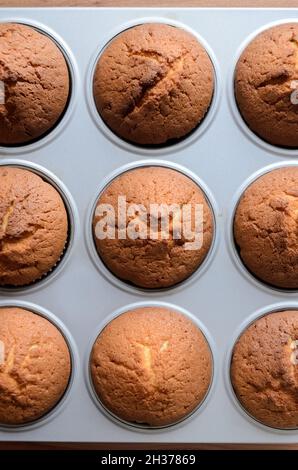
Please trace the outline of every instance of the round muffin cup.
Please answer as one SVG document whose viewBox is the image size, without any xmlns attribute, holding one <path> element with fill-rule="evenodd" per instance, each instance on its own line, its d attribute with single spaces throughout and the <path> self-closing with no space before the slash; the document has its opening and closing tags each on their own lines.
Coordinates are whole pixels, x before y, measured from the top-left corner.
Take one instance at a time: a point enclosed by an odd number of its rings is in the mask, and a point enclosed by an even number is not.
<svg viewBox="0 0 298 470">
<path fill-rule="evenodd" d="M 214 390 L 217 373 L 217 365 L 215 344 L 209 332 L 199 319 L 181 307 L 166 302 L 150 301 L 146 301 L 130 304 L 116 310 L 101 322 L 96 329 L 96 333 L 90 341 L 87 351 L 85 363 L 85 378 L 88 391 L 94 403 L 102 413 L 116 424 L 137 432 L 146 433 L 153 433 L 167 431 L 171 429 L 175 429 L 179 426 L 184 425 L 191 419 L 195 419 L 199 413 L 203 411 L 210 399 Z M 90 366 L 90 358 L 94 343 L 105 327 L 114 319 L 128 311 L 146 307 L 158 307 L 165 308 L 184 315 L 189 319 L 200 329 L 208 344 L 212 360 L 212 374 L 210 384 L 204 398 L 194 410 L 179 421 L 168 425 L 160 426 L 152 426 L 133 423 L 127 421 L 120 418 L 110 411 L 101 401 L 95 391 L 91 375 Z"/>
<path fill-rule="evenodd" d="M 263 26 L 249 35 L 243 42 L 238 49 L 232 62 L 227 81 L 227 93 L 229 106 L 233 117 L 236 124 L 246 137 L 259 147 L 266 150 L 269 153 L 280 156 L 291 157 L 298 157 L 298 149 L 293 149 L 284 147 L 276 146 L 265 141 L 251 130 L 243 119 L 237 104 L 234 89 L 234 84 L 236 65 L 241 55 L 250 42 L 254 39 L 261 33 L 272 27 L 289 23 L 297 23 L 298 19 L 291 18 L 288 19 L 272 22 Z"/>
<path fill-rule="evenodd" d="M 226 234 L 226 239 L 228 250 L 234 264 L 241 274 L 256 287 L 268 293 L 287 297 L 292 296 L 297 297 L 298 289 L 292 289 L 280 288 L 269 284 L 255 276 L 246 266 L 242 260 L 234 238 L 234 220 L 236 211 L 241 198 L 247 188 L 259 178 L 268 173 L 279 168 L 290 167 L 296 167 L 298 162 L 290 161 L 285 162 L 281 162 L 269 165 L 259 170 L 246 179 L 243 184 L 239 187 L 232 200 L 231 209 L 229 213 Z"/>
<path fill-rule="evenodd" d="M 96 50 L 91 60 L 88 70 L 86 80 L 86 98 L 89 111 L 94 122 L 101 132 L 113 143 L 131 153 L 135 153 L 146 156 L 159 156 L 179 151 L 191 144 L 202 135 L 208 129 L 216 114 L 221 94 L 221 88 L 220 69 L 216 57 L 214 53 L 206 41 L 194 30 L 180 22 L 160 17 L 146 17 L 125 23 L 111 31 L 111 32 Z M 144 146 L 131 143 L 120 138 L 105 124 L 96 107 L 93 92 L 93 78 L 98 59 L 108 45 L 116 36 L 129 29 L 146 23 L 158 23 L 176 27 L 184 30 L 194 36 L 205 49 L 212 63 L 214 74 L 214 89 L 212 99 L 208 110 L 202 121 L 187 135 L 177 140 L 177 142 L 154 146 Z"/>
<path fill-rule="evenodd" d="M 133 294 L 148 295 L 152 296 L 167 292 L 176 292 L 198 279 L 206 271 L 214 256 L 218 245 L 218 225 L 216 220 L 219 210 L 213 195 L 203 181 L 193 173 L 180 165 L 170 162 L 162 160 L 151 160 L 147 159 L 125 165 L 119 168 L 105 178 L 102 182 L 88 210 L 85 225 L 85 238 L 89 255 L 94 265 L 105 278 L 111 283 L 117 287 Z M 190 178 L 195 183 L 199 186 L 205 196 L 211 211 L 213 220 L 213 237 L 210 248 L 205 258 L 202 263 L 189 277 L 173 286 L 162 288 L 156 288 L 148 289 L 136 286 L 122 280 L 112 273 L 102 260 L 96 248 L 93 233 L 92 225 L 94 213 L 99 197 L 110 183 L 116 178 L 126 172 L 134 169 L 152 166 L 158 166 L 175 170 Z"/>
<path fill-rule="evenodd" d="M 77 347 L 71 334 L 59 318 L 44 308 L 32 303 L 24 301 L 10 301 L 0 301 L 0 308 L 9 307 L 15 308 L 18 307 L 27 310 L 44 318 L 53 324 L 60 332 L 64 338 L 68 347 L 71 363 L 71 368 L 69 381 L 66 389 L 63 395 L 54 407 L 45 414 L 36 420 L 27 423 L 14 425 L 0 423 L 0 430 L 13 433 L 18 432 L 30 431 L 39 427 L 47 424 L 61 413 L 69 400 L 71 395 L 71 390 L 75 384 L 77 378 L 79 362 L 79 357 Z"/>
<path fill-rule="evenodd" d="M 231 367 L 232 357 L 235 345 L 240 337 L 247 329 L 250 326 L 257 320 L 269 314 L 281 311 L 294 310 L 298 310 L 298 302 L 290 302 L 278 303 L 261 308 L 245 319 L 236 330 L 232 336 L 230 346 L 229 346 L 225 356 L 225 361 L 223 373 L 224 373 L 224 382 L 229 398 L 238 412 L 242 415 L 245 420 L 249 422 L 254 426 L 256 426 L 264 431 L 271 433 L 286 435 L 292 434 L 297 435 L 298 429 L 289 429 L 272 427 L 263 423 L 257 419 L 246 410 L 237 397 L 232 384 L 231 375 Z"/>
<path fill-rule="evenodd" d="M 5 18 L 1 23 L 14 23 L 24 25 L 33 28 L 53 41 L 63 54 L 69 73 L 69 96 L 64 110 L 60 117 L 53 127 L 44 134 L 35 140 L 27 143 L 22 144 L 7 146 L 0 145 L 0 154 L 9 155 L 15 155 L 29 153 L 34 151 L 46 145 L 59 136 L 69 122 L 73 115 L 74 108 L 76 104 L 78 91 L 79 73 L 75 59 L 70 49 L 63 39 L 51 29 L 47 26 L 39 22 L 24 18 L 24 19 Z"/>
<path fill-rule="evenodd" d="M 32 283 L 24 286 L 6 286 L 0 287 L 0 291 L 8 295 L 14 296 L 28 291 L 32 292 L 44 287 L 59 274 L 66 264 L 70 256 L 77 234 L 79 226 L 79 218 L 75 203 L 70 193 L 66 187 L 54 174 L 42 167 L 33 163 L 20 160 L 1 160 L 0 166 L 5 166 L 16 167 L 33 172 L 42 178 L 46 182 L 52 185 L 57 190 L 63 201 L 67 213 L 68 223 L 68 234 L 65 246 L 57 263 L 46 273 Z"/>
</svg>

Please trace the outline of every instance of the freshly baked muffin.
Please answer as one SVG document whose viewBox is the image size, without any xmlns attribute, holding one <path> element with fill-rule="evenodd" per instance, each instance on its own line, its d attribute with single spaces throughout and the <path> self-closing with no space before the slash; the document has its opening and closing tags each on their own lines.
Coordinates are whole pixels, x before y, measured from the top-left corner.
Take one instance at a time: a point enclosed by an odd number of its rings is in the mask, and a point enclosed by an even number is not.
<svg viewBox="0 0 298 470">
<path fill-rule="evenodd" d="M 234 235 L 243 262 L 254 275 L 263 281 L 276 287 L 298 289 L 298 233 L 297 229 L 298 217 L 298 167 L 283 167 L 272 171 L 260 177 L 249 186 L 241 197 L 234 219 Z"/>
<path fill-rule="evenodd" d="M 104 406 L 121 419 L 134 423 L 156 426 L 170 425 L 184 418 L 196 408 L 206 396 L 212 377 L 212 357 L 208 343 L 203 334 L 193 322 L 184 315 L 164 308 L 154 307 L 146 307 L 126 312 L 110 322 L 100 334 L 94 344 L 90 358 L 90 370 L 95 391 Z"/>
<path fill-rule="evenodd" d="M 203 262 L 210 248 L 213 236 L 213 216 L 205 196 L 200 188 L 189 178 L 178 171 L 163 167 L 154 166 L 134 169 L 126 172 L 114 179 L 105 189 L 99 197 L 93 220 L 93 234 L 98 253 L 108 268 L 119 278 L 140 287 L 149 288 L 161 288 L 173 286 L 189 277 Z M 115 237 L 97 235 L 97 230 L 105 220 L 106 214 L 100 210 L 106 203 L 114 209 L 116 226 Z M 141 205 L 140 212 L 128 214 L 126 222 L 118 218 L 123 200 L 118 198 L 125 198 L 126 205 L 124 208 L 127 214 L 133 208 L 133 204 Z M 177 210 L 168 216 L 166 211 L 154 212 L 154 205 L 176 205 Z M 194 238 L 181 228 L 182 222 L 189 223 L 193 232 Z M 131 230 L 139 224 L 141 234 L 134 235 Z M 202 211 L 202 226 L 199 222 L 200 218 L 196 212 L 198 206 Z M 190 246 L 191 238 L 195 243 Z M 166 223 L 167 219 L 169 223 L 167 231 Z M 189 219 L 186 209 L 189 209 Z M 180 236 L 178 231 L 180 226 Z"/>
<path fill-rule="evenodd" d="M 15 145 L 28 143 L 39 138 L 53 128 L 65 110 L 69 94 L 69 72 L 64 56 L 56 44 L 47 36 L 39 32 L 34 28 L 22 24 L 2 23 L 0 27 L 0 81 L 4 82 L 4 103 L 0 102 L 0 145 Z"/>
<path fill-rule="evenodd" d="M 100 56 L 95 70 L 93 87 L 96 106 L 99 113 L 104 121 L 117 135 L 126 140 L 141 145 L 154 145 L 161 144 L 184 137 L 198 126 L 208 111 L 212 98 L 214 86 L 214 75 L 212 63 L 206 51 L 193 35 L 179 28 L 163 24 L 144 24 L 129 29 L 118 35 L 109 43 Z"/>
<path fill-rule="evenodd" d="M 47 413 L 57 404 L 67 388 L 71 370 L 71 363 L 69 350 L 64 338 L 58 329 L 50 322 L 44 318 L 27 310 L 19 308 L 0 308 L 0 424 L 18 425 L 34 421 Z"/>
<path fill-rule="evenodd" d="M 231 365 L 231 379 L 236 394 L 240 402 L 249 414 L 259 421 L 268 426 L 287 429 L 298 428 L 298 310 L 271 313 L 257 320 L 247 328 L 238 340 L 234 348 Z"/>
<path fill-rule="evenodd" d="M 0 286 L 24 286 L 38 280 L 55 266 L 61 256 L 67 241 L 68 229 L 68 222 L 67 213 L 62 199 L 57 190 L 32 171 L 14 167 L 0 166 Z"/>
<path fill-rule="evenodd" d="M 244 50 L 237 64 L 235 74 L 235 94 L 238 106 L 243 118 L 252 131 L 266 141 L 274 145 L 293 148 L 298 148 L 298 102 L 297 98 L 298 82 L 298 23 L 289 23 L 270 28 L 258 35 Z"/>
</svg>

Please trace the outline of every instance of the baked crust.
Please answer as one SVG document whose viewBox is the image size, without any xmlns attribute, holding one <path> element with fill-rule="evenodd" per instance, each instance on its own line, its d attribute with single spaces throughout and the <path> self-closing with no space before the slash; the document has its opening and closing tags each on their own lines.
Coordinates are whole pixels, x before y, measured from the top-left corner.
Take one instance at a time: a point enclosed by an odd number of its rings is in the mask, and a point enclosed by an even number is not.
<svg viewBox="0 0 298 470">
<path fill-rule="evenodd" d="M 62 115 L 66 107 L 69 95 L 70 85 L 68 66 L 62 53 L 53 40 L 31 27 L 22 24 L 8 23 L 1 23 L 0 28 L 0 80 L 4 82 L 5 96 L 5 103 L 0 105 L 0 145 L 15 145 L 28 143 L 42 136 L 53 128 Z"/>
<path fill-rule="evenodd" d="M 214 84 L 214 73 L 212 63 L 206 51 L 193 35 L 179 28 L 162 24 L 144 24 L 129 29 L 116 36 L 107 46 L 99 58 L 94 75 L 93 89 L 95 102 L 99 113 L 108 126 L 119 136 L 126 140 L 142 145 L 152 145 L 163 144 L 174 139 L 182 138 L 192 131 L 202 120 L 208 111 L 212 99 Z"/>
<path fill-rule="evenodd" d="M 237 397 L 249 414 L 264 424 L 272 427 L 288 429 L 298 428 L 298 356 L 297 352 L 298 346 L 298 310 L 291 310 L 269 314 L 257 320 L 247 328 L 238 340 L 234 348 L 231 366 L 231 379 Z"/>
<path fill-rule="evenodd" d="M 235 214 L 234 223 L 234 236 L 239 249 L 240 255 L 244 263 L 252 273 L 263 281 L 276 287 L 298 289 L 298 233 L 297 229 L 298 203 L 298 167 L 292 166 L 274 170 L 260 177 L 248 187 L 241 198 Z"/>
<path fill-rule="evenodd" d="M 105 189 L 98 200 L 97 207 L 101 204 L 109 204 L 114 208 L 117 224 L 118 218 L 118 196 L 125 196 L 128 204 L 142 204 L 149 215 L 151 204 L 176 204 L 181 207 L 186 204 L 190 204 L 192 220 L 192 232 L 203 234 L 201 247 L 193 249 L 186 249 L 187 240 L 182 237 L 178 239 L 173 239 L 173 223 L 167 240 L 163 234 L 162 226 L 160 226 L 156 239 L 152 238 L 150 232 L 150 219 L 147 220 L 147 229 L 148 239 L 132 239 L 128 237 L 121 239 L 116 235 L 115 239 L 106 238 L 100 240 L 96 235 L 96 225 L 102 218 L 95 213 L 93 220 L 93 232 L 97 250 L 104 263 L 116 276 L 137 286 L 147 288 L 162 288 L 172 286 L 186 279 L 202 264 L 210 249 L 213 237 L 213 219 L 212 212 L 204 194 L 197 184 L 189 178 L 178 171 L 167 168 L 154 166 L 135 169 L 125 172 L 111 182 Z M 196 228 L 194 219 L 196 204 L 200 204 L 203 210 L 203 227 Z"/>
<path fill-rule="evenodd" d="M 110 322 L 99 335 L 93 347 L 90 359 L 91 374 L 95 391 L 104 405 L 117 416 L 126 421 L 154 426 L 160 426 L 172 424 L 182 419 L 195 409 L 205 397 L 212 379 L 212 358 L 209 346 L 203 334 L 193 322 L 182 314 L 160 307 L 147 307 L 126 312 Z"/>
<path fill-rule="evenodd" d="M 44 318 L 27 310 L 19 308 L 0 308 L 0 339 L 4 348 L 4 362 L 0 364 L 0 423 L 14 425 L 27 423 L 35 420 L 44 415 L 56 405 L 66 390 L 70 378 L 71 364 L 69 349 L 64 338 L 58 329 L 50 322 Z"/>
<path fill-rule="evenodd" d="M 58 262 L 66 245 L 68 232 L 68 219 L 63 200 L 57 190 L 35 173 L 21 168 L 5 166 L 0 166 L 0 286 L 23 286 L 31 283 L 39 279 L 50 271 Z"/>
<path fill-rule="evenodd" d="M 243 52 L 237 64 L 235 72 L 235 96 L 241 114 L 251 130 L 265 140 L 274 145 L 293 148 L 298 148 L 298 116 L 297 93 L 295 100 L 291 99 L 293 93 L 298 86 L 298 60 L 298 23 L 289 23 L 273 27 L 263 32 L 250 42 Z"/>
</svg>

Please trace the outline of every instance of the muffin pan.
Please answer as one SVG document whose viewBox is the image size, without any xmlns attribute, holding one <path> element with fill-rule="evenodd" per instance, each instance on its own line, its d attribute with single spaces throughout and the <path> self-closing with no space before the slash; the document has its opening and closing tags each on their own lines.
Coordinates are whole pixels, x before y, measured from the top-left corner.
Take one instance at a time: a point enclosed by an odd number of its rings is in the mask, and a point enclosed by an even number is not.
<svg viewBox="0 0 298 470">
<path fill-rule="evenodd" d="M 45 316 L 60 328 L 69 345 L 72 356 L 72 377 L 66 394 L 54 410 L 36 422 L 24 426 L 0 427 L 0 441 L 154 442 L 297 443 L 298 430 L 281 430 L 262 425 L 250 417 L 241 407 L 232 390 L 229 371 L 232 347 L 242 331 L 257 317 L 276 310 L 298 309 L 298 293 L 272 288 L 260 282 L 247 272 L 236 252 L 232 231 L 233 216 L 237 202 L 246 186 L 259 175 L 276 167 L 298 164 L 298 151 L 278 148 L 264 142 L 249 131 L 238 112 L 233 93 L 233 74 L 238 57 L 245 46 L 258 32 L 274 24 L 298 21 L 298 9 L 101 9 L 0 9 L 0 21 L 20 22 L 37 28 L 52 37 L 65 53 L 71 75 L 71 96 L 65 115 L 55 129 L 43 138 L 29 145 L 0 148 L 1 164 L 23 166 L 35 171 L 53 184 L 60 191 L 68 210 L 71 228 L 69 244 L 61 263 L 43 280 L 25 288 L 0 290 L 0 306 L 19 306 Z M 214 66 L 215 78 L 215 91 L 210 109 L 202 124 L 183 140 L 172 145 L 155 148 L 141 147 L 122 141 L 107 128 L 97 113 L 92 95 L 92 75 L 100 51 L 116 34 L 130 27 L 145 22 L 161 22 L 187 29 L 197 36 L 208 52 Z M 92 238 L 91 218 L 96 199 L 107 183 L 124 170 L 150 164 L 166 166 L 180 170 L 197 181 L 205 193 L 213 210 L 216 231 L 212 247 L 204 263 L 188 280 L 170 289 L 151 291 L 136 288 L 117 279 L 103 266 L 97 255 Z M 181 422 L 159 430 L 124 424 L 105 411 L 94 396 L 89 375 L 89 355 L 93 342 L 106 323 L 116 316 L 130 309 L 150 305 L 168 306 L 193 318 L 207 338 L 212 351 L 214 364 L 212 385 L 202 406 Z"/>
</svg>

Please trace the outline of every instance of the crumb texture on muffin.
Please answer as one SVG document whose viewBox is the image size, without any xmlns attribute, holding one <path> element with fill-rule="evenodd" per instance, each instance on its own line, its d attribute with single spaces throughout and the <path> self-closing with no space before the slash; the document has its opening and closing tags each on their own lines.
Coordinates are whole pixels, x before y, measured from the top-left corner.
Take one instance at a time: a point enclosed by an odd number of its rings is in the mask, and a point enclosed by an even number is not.
<svg viewBox="0 0 298 470">
<path fill-rule="evenodd" d="M 14 425 L 23 424 L 34 421 L 44 415 L 56 405 L 66 390 L 69 381 L 71 368 L 70 354 L 65 340 L 59 330 L 50 322 L 41 316 L 20 308 L 0 308 L 0 340 L 3 347 L 4 355 L 0 363 L 0 423 Z"/>
<path fill-rule="evenodd" d="M 247 328 L 238 340 L 234 348 L 231 366 L 231 380 L 238 399 L 249 414 L 259 421 L 268 426 L 287 429 L 298 428 L 298 310 L 285 311 L 272 313 L 257 320 Z"/>
<path fill-rule="evenodd" d="M 286 147 L 298 147 L 298 111 L 297 98 L 293 100 L 293 92 L 298 89 L 298 23 L 290 23 L 273 27 L 259 34 L 244 50 L 237 64 L 235 74 L 235 95 L 242 116 L 252 131 L 271 144 Z"/>
<path fill-rule="evenodd" d="M 132 239 L 127 235 L 125 239 L 121 239 L 116 235 L 115 239 L 99 239 L 96 235 L 96 225 L 102 218 L 95 212 L 93 223 L 93 230 L 96 246 L 99 254 L 105 264 L 116 276 L 137 286 L 147 288 L 158 288 L 169 287 L 186 279 L 199 267 L 204 260 L 210 248 L 213 236 L 213 218 L 211 210 L 203 192 L 196 183 L 178 171 L 161 167 L 145 167 L 127 171 L 116 178 L 108 185 L 99 198 L 97 207 L 102 204 L 110 204 L 115 210 L 117 224 L 118 218 L 118 196 L 125 196 L 127 204 L 142 204 L 149 214 L 151 204 L 177 204 L 180 208 L 187 204 L 191 206 L 192 228 L 193 233 L 202 233 L 202 246 L 195 249 L 186 249 L 187 240 L 183 236 L 183 230 L 180 238 L 175 239 L 173 235 L 175 228 L 175 219 L 169 229 L 169 239 L 165 237 L 161 223 L 155 240 L 151 235 L 149 226 L 152 220 L 148 218 L 146 222 L 148 237 L 144 239 L 140 238 Z M 196 204 L 201 205 L 203 212 L 203 226 L 195 226 L 195 212 Z"/>
<path fill-rule="evenodd" d="M 20 24 L 8 23 L 1 23 L 0 28 L 0 80 L 4 82 L 4 104 L 0 104 L 0 145 L 15 145 L 27 143 L 40 137 L 52 128 L 61 116 L 66 106 L 69 94 L 69 74 L 67 64 L 63 55 L 58 46 L 50 38 L 31 27 Z"/>
<path fill-rule="evenodd" d="M 126 30 L 111 41 L 100 56 L 95 70 L 93 87 L 95 101 L 98 111 L 108 126 L 123 139 L 142 145 L 152 145 L 163 144 L 170 140 L 184 137 L 200 123 L 208 110 L 212 99 L 214 84 L 212 63 L 206 51 L 193 35 L 179 28 L 161 24 L 144 24 Z"/>
<path fill-rule="evenodd" d="M 250 185 L 241 198 L 234 219 L 234 229 L 235 241 L 239 248 L 241 258 L 250 271 L 263 281 L 277 287 L 298 289 L 298 283 L 298 167 L 291 166 L 274 170 L 260 177 Z"/>
<path fill-rule="evenodd" d="M 39 279 L 53 268 L 61 256 L 67 241 L 68 226 L 67 213 L 62 198 L 56 189 L 36 174 L 30 171 L 16 167 L 2 166 L 0 170 L 0 286 L 20 286 L 29 284 Z"/>
<path fill-rule="evenodd" d="M 164 308 L 147 307 L 126 312 L 110 322 L 99 335 L 93 347 L 90 359 L 91 374 L 95 390 L 102 403 L 118 417 L 129 422 L 157 426 L 167 425 L 177 422 L 186 416 L 202 402 L 210 385 L 212 374 L 212 357 L 207 341 L 202 333 L 194 323 L 183 315 Z"/>
</svg>

